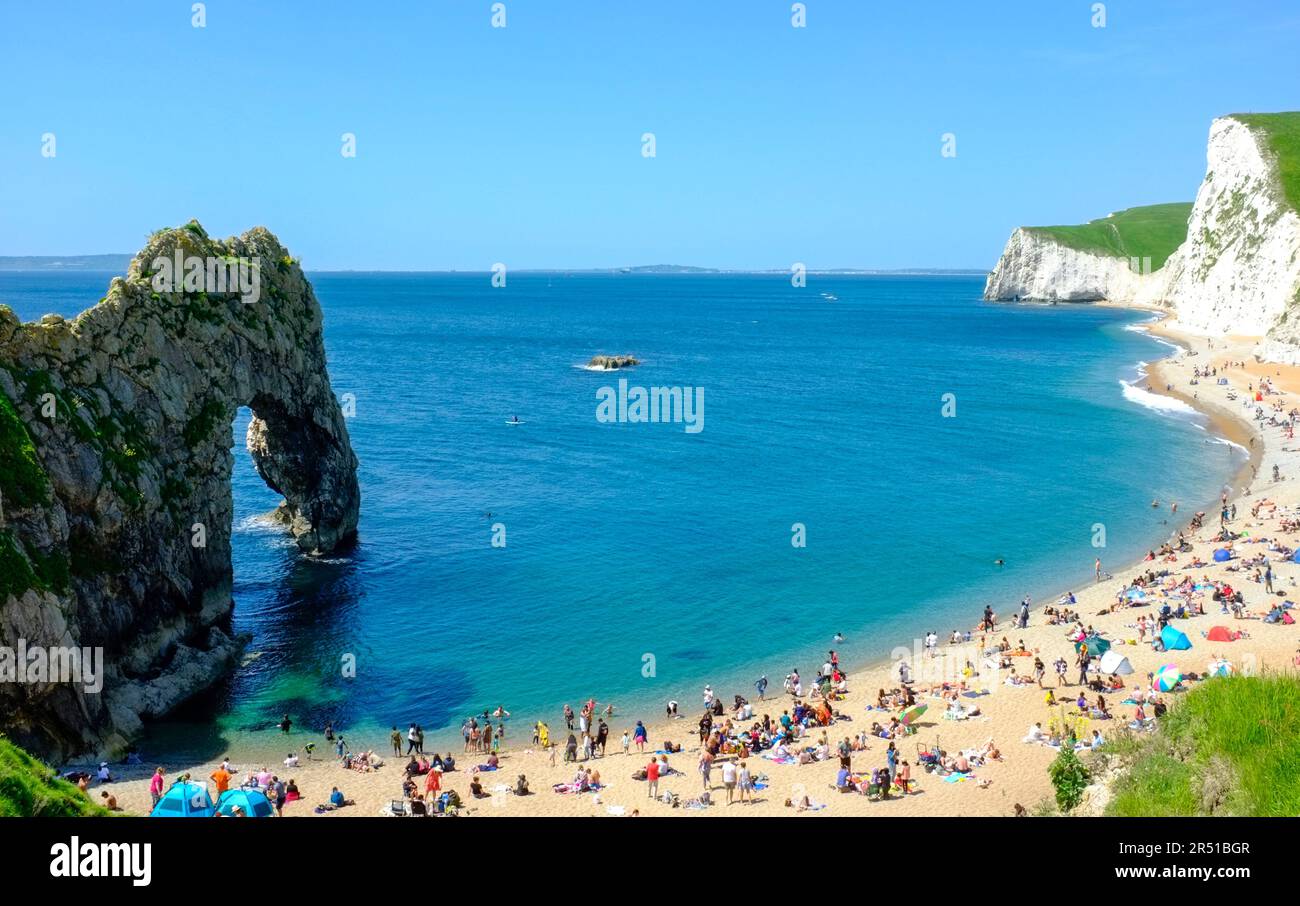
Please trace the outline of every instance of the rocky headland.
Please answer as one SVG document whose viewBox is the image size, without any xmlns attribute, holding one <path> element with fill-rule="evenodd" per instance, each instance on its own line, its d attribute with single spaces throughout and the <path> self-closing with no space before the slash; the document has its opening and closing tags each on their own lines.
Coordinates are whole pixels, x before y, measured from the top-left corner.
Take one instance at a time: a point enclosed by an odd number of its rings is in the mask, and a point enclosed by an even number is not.
<svg viewBox="0 0 1300 906">
<path fill-rule="evenodd" d="M 1136 212 L 1175 213 L 1175 204 L 1133 209 L 1077 227 L 1024 227 L 1015 229 L 985 286 L 986 300 L 1060 302 L 1093 301 L 1168 309 L 1177 328 L 1205 336 L 1243 335 L 1261 338 L 1253 351 L 1260 360 L 1300 364 L 1300 113 L 1233 114 L 1213 121 L 1209 135 L 1206 173 L 1175 244 L 1169 242 L 1169 229 L 1148 217 L 1134 228 L 1127 221 Z"/>
<path fill-rule="evenodd" d="M 81 752 L 118 753 L 149 717 L 160 716 L 223 676 L 238 659 L 240 644 L 231 634 L 232 423 L 240 406 L 252 409 L 247 442 L 260 475 L 284 499 L 279 512 L 303 553 L 314 556 L 344 548 L 355 536 L 360 502 L 355 455 L 327 373 L 320 307 L 299 265 L 268 230 L 257 228 L 222 242 L 194 223 L 154 234 L 123 275 L 113 279 L 104 298 L 70 321 L 53 314 L 25 324 L 0 304 L 0 644 L 103 649 L 103 691 L 91 692 L 74 683 L 0 683 L 0 730 L 29 750 L 57 760 Z M 255 294 L 192 274 L 162 281 L 163 262 L 195 260 L 251 270 Z"/>
</svg>

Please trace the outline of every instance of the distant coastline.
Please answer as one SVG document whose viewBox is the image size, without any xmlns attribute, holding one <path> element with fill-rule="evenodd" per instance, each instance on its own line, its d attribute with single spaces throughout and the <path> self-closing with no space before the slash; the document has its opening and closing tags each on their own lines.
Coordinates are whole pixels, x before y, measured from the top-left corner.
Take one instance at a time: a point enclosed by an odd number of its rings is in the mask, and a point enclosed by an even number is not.
<svg viewBox="0 0 1300 906">
<path fill-rule="evenodd" d="M 746 269 L 721 268 L 668 264 L 598 268 L 520 268 L 511 271 L 518 274 L 579 275 L 601 274 L 634 276 L 649 275 L 673 275 L 696 276 L 719 275 L 789 275 L 789 268 Z M 112 271 L 125 274 L 132 256 L 128 254 L 97 254 L 93 255 L 52 255 L 0 256 L 0 271 Z M 947 276 L 987 276 L 988 268 L 897 268 L 893 269 L 846 267 L 842 268 L 809 268 L 804 271 L 810 275 Z M 305 271 L 314 273 L 403 274 L 486 274 L 491 270 L 425 269 L 309 268 Z"/>
</svg>

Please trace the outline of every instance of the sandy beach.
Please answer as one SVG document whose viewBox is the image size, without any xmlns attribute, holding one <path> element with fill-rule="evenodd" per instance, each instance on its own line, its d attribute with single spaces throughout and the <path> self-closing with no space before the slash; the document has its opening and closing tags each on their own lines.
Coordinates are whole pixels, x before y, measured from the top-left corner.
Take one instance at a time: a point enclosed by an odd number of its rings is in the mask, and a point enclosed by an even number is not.
<svg viewBox="0 0 1300 906">
<path fill-rule="evenodd" d="M 937 658 L 910 658 L 917 701 L 930 706 L 913 733 L 896 741 L 899 757 L 911 763 L 915 793 L 879 801 L 833 789 L 839 764 L 834 746 L 867 731 L 874 721 L 886 725 L 897 711 L 869 710 L 879 690 L 899 687 L 896 664 L 848 665 L 848 694 L 833 707 L 849 719 L 809 730 L 800 745 L 814 745 L 825 735 L 833 752 L 829 760 L 808 764 L 777 764 L 758 755 L 748 756 L 748 768 L 765 786 L 751 803 L 726 805 L 719 768 L 712 770 L 712 806 L 696 810 L 648 798 L 646 783 L 632 776 L 667 739 L 684 747 L 668 759 L 677 772 L 660 780 L 659 791 L 677 793 L 682 805 L 700 793 L 698 721 L 702 698 L 681 702 L 679 720 L 656 714 L 616 713 L 610 724 L 608 754 L 582 764 L 599 771 L 604 787 L 598 792 L 555 794 L 551 785 L 571 781 L 578 768 L 529 745 L 535 719 L 547 720 L 553 743 L 567 737 L 562 716 L 519 714 L 511 719 L 498 771 L 481 775 L 487 798 L 470 797 L 470 768 L 486 758 L 455 750 L 457 770 L 444 776 L 443 789 L 455 789 L 464 801 L 461 816 L 754 815 L 920 816 L 939 815 L 1011 816 L 1019 805 L 1030 810 L 1053 795 L 1046 768 L 1057 753 L 1045 745 L 1021 742 L 1033 723 L 1047 725 L 1061 711 L 1044 702 L 1047 687 L 1067 701 L 1079 694 L 1073 644 L 1066 637 L 1070 625 L 1049 625 L 1041 610 L 1053 599 L 1035 601 L 1027 629 L 1015 628 L 1011 602 L 1005 603 L 987 643 L 993 647 L 1004 637 L 1030 654 L 1008 658 L 1019 675 L 1031 674 L 1035 654 L 1048 666 L 1044 686 L 1008 684 L 1009 669 L 988 670 L 979 651 L 981 602 L 972 602 L 967 625 L 975 641 L 957 646 L 940 637 Z M 1233 546 L 1243 560 L 1266 552 L 1265 538 L 1293 547 L 1300 534 L 1283 532 L 1280 522 L 1300 512 L 1300 448 L 1267 419 L 1280 404 L 1279 420 L 1300 400 L 1300 369 L 1261 364 L 1250 359 L 1255 338 L 1207 339 L 1180 333 L 1164 321 L 1149 328 L 1183 350 L 1148 367 L 1147 389 L 1183 400 L 1208 416 L 1207 442 L 1218 436 L 1249 450 L 1250 459 L 1236 476 L 1224 475 L 1237 511 L 1228 528 L 1243 535 Z M 1283 597 L 1269 596 L 1237 558 L 1223 564 L 1212 561 L 1219 524 L 1217 501 L 1204 501 L 1158 502 L 1168 516 L 1172 538 L 1182 529 L 1194 551 L 1124 567 L 1084 542 L 1067 555 L 1090 565 L 1097 555 L 1113 576 L 1074 591 L 1079 620 L 1098 629 L 1135 667 L 1126 688 L 1148 685 L 1146 675 L 1168 663 L 1200 674 L 1219 653 L 1241 670 L 1290 670 L 1300 639 L 1298 627 L 1234 617 L 1204 595 L 1205 615 L 1173 622 L 1192 639 L 1192 650 L 1159 652 L 1137 642 L 1136 619 L 1157 614 L 1161 592 L 1154 592 L 1145 604 L 1105 613 L 1136 576 L 1153 569 L 1231 584 L 1244 592 L 1246 611 L 1256 618 Z M 392 758 L 388 738 L 365 739 L 348 737 L 352 752 L 370 749 L 388 758 L 383 768 L 363 774 L 342 767 L 322 740 L 314 760 L 286 770 L 279 764 L 264 765 L 273 773 L 294 779 L 304 798 L 285 807 L 286 816 L 310 816 L 336 785 L 355 804 L 327 815 L 374 816 L 401 793 L 405 758 Z M 938 746 L 950 753 L 981 748 L 991 739 L 1001 753 L 960 782 L 923 771 L 917 753 Z M 89 790 L 95 801 L 108 789 L 127 813 L 148 814 L 151 764 L 134 768 L 114 767 L 116 782 Z M 944 719 L 944 700 L 925 691 L 939 678 L 962 680 L 961 667 L 970 660 L 979 674 L 965 678 L 970 695 L 959 700 L 980 714 L 960 720 Z M 781 675 L 772 675 L 765 701 L 756 701 L 754 688 L 716 690 L 726 705 L 737 692 L 750 699 L 757 719 L 792 709 L 793 699 L 781 691 Z M 1129 722 L 1134 708 L 1120 703 L 1125 693 L 1106 693 L 1112 720 L 1079 719 L 1083 736 L 1112 733 Z M 1283 554 L 1269 552 L 1275 589 L 1295 596 L 1300 567 Z M 875 737 L 851 756 L 855 773 L 884 766 L 888 740 Z M 641 718 L 650 732 L 645 753 L 623 754 L 620 739 Z M 205 780 L 217 766 L 213 764 L 164 763 L 169 782 L 185 771 Z M 1250 635 L 1230 643 L 1208 642 L 1202 635 L 1219 624 Z M 524 773 L 534 794 L 522 798 L 502 791 Z M 1256 404 L 1248 390 L 1266 377 L 1277 391 Z M 1059 657 L 1068 661 L 1067 685 L 1059 686 L 1051 664 Z M 238 777 L 261 766 L 230 752 Z M 1194 367 L 1215 367 L 1219 374 L 1192 384 Z M 1197 510 L 1206 510 L 1203 529 L 1189 531 L 1187 523 Z M 821 807 L 800 811 L 788 804 L 806 796 Z M 895 644 L 919 651 L 922 635 Z M 1253 418 L 1257 404 L 1266 412 L 1263 422 Z M 1176 693 L 1163 698 L 1177 708 Z M 918 633 L 929 629 L 918 615 Z M 1246 367 L 1223 367 L 1240 359 Z M 1191 567 L 1195 557 L 1208 565 Z"/>
</svg>

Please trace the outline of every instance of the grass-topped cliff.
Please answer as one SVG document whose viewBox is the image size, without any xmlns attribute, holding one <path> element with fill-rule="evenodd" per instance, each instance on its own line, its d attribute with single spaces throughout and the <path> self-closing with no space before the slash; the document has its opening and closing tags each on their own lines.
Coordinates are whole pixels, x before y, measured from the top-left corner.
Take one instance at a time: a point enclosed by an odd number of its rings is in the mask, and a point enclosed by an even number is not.
<svg viewBox="0 0 1300 906">
<path fill-rule="evenodd" d="M 1244 123 L 1264 139 L 1263 143 L 1272 154 L 1285 197 L 1292 209 L 1300 213 L 1300 111 L 1253 114 L 1233 114 L 1234 118 Z"/>
<path fill-rule="evenodd" d="M 1186 238 L 1188 221 L 1192 208 L 1192 202 L 1180 202 L 1131 208 L 1082 224 L 1023 228 L 1029 233 L 1050 238 L 1061 245 L 1079 251 L 1117 258 L 1150 258 L 1152 271 L 1159 269 Z"/>
<path fill-rule="evenodd" d="M 111 814 L 108 810 L 95 805 L 74 785 L 57 777 L 54 771 L 5 738 L 0 737 L 0 818 L 17 817 L 55 817 L 106 816 Z"/>
<path fill-rule="evenodd" d="M 1295 816 L 1300 811 L 1300 676 L 1288 675 L 1215 678 L 1186 693 L 1161 721 L 1158 731 L 1148 736 L 1121 736 L 1108 742 L 1109 755 L 1127 767 L 1114 786 L 1107 814 L 1119 816 Z"/>
</svg>

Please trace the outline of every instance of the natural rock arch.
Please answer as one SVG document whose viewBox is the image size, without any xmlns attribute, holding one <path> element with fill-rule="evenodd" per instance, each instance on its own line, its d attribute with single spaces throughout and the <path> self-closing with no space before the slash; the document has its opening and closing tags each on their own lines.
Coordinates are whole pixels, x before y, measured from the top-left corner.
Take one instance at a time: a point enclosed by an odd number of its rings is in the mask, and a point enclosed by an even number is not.
<svg viewBox="0 0 1300 906">
<path fill-rule="evenodd" d="M 253 410 L 247 441 L 259 473 L 285 500 L 279 512 L 301 548 L 310 555 L 336 551 L 354 538 L 360 503 L 355 456 L 326 369 L 321 310 L 301 270 L 271 233 L 261 227 L 226 241 L 213 240 L 195 223 L 156 233 L 100 302 L 70 321 L 51 315 L 26 325 L 0 306 L 0 464 L 15 463 L 0 478 L 0 645 L 98 646 L 104 649 L 104 692 L 88 695 L 80 686 L 0 684 L 0 726 L 20 743 L 52 755 L 121 747 L 145 717 L 160 715 L 225 674 L 240 648 L 231 635 L 231 424 L 241 405 Z M 254 264 L 256 293 L 216 292 L 210 277 L 168 283 L 168 261 Z"/>
</svg>

